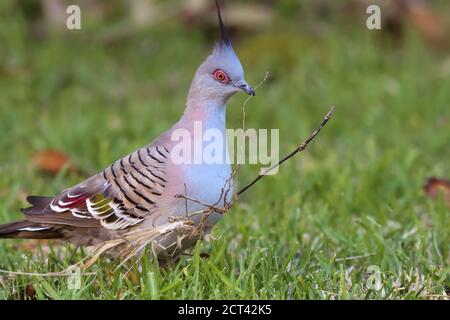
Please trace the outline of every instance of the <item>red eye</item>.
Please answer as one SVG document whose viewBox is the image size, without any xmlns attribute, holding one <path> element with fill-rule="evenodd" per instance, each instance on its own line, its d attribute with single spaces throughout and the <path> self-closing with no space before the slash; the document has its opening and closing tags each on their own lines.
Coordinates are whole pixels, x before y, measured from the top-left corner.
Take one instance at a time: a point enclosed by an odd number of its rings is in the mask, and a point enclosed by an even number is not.
<svg viewBox="0 0 450 320">
<path fill-rule="evenodd" d="M 223 83 L 227 83 L 231 81 L 230 80 L 226 73 L 220 69 L 217 69 L 213 74 L 216 80 Z"/>
</svg>

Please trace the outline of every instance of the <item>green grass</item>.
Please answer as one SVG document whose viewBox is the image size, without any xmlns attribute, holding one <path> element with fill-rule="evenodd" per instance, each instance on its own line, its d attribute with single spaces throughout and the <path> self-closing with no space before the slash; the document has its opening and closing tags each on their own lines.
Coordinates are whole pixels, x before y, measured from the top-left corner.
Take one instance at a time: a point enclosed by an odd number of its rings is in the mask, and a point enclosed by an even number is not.
<svg viewBox="0 0 450 320">
<path fill-rule="evenodd" d="M 381 43 L 376 32 L 370 32 L 358 25 L 327 28 L 321 37 L 312 37 L 300 32 L 297 24 L 275 50 L 271 45 L 283 29 L 261 34 L 236 41 L 236 51 L 241 56 L 249 83 L 258 83 L 269 70 L 273 75 L 247 105 L 247 127 L 280 129 L 281 154 L 289 152 L 315 128 L 331 105 L 337 106 L 335 115 L 306 152 L 288 162 L 277 175 L 265 178 L 250 191 L 214 229 L 214 239 L 197 245 L 192 256 L 183 257 L 175 266 L 162 270 L 146 259 L 132 268 L 131 276 L 123 278 L 126 268 L 116 269 L 118 262 L 105 258 L 92 267 L 97 274 L 83 276 L 81 290 L 69 289 L 67 277 L 19 276 L 0 275 L 0 299 L 23 298 L 27 284 L 33 284 L 38 299 L 226 299 L 230 298 L 267 299 L 394 299 L 439 298 L 449 291 L 449 209 L 442 200 L 430 200 L 421 189 L 427 176 L 448 176 L 450 169 L 450 62 L 448 54 L 427 49 L 418 37 L 409 33 L 402 45 L 394 47 Z M 210 47 L 202 34 L 185 31 L 178 25 L 166 24 L 108 46 L 71 34 L 37 41 L 27 37 L 21 17 L 12 15 L 1 20 L 0 109 L 0 221 L 5 222 L 20 218 L 19 208 L 26 206 L 24 194 L 53 194 L 84 179 L 82 174 L 62 172 L 56 177 L 45 176 L 32 166 L 31 158 L 40 149 L 53 148 L 64 151 L 82 171 L 94 173 L 118 158 L 147 143 L 177 120 L 183 110 L 186 93 L 195 68 L 208 53 Z M 52 246 L 30 251 L 21 249 L 24 241 L 0 240 L 0 269 L 37 273 L 61 271 L 85 255 L 71 247 Z M 231 100 L 228 113 L 228 128 L 241 126 L 243 95 Z M 379 268 L 382 288 L 369 290 L 371 265 Z M 249 181 L 257 171 L 256 166 L 243 166 L 238 179 L 239 185 Z M 83 33 L 97 32 L 87 26 Z M 209 253 L 209 259 L 201 258 L 203 252 Z"/>
</svg>

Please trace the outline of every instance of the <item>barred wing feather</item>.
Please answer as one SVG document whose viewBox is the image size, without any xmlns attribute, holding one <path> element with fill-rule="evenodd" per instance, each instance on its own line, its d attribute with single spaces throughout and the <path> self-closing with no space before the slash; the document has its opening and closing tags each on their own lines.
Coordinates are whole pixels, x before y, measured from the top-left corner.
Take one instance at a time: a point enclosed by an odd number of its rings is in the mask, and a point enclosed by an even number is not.
<svg viewBox="0 0 450 320">
<path fill-rule="evenodd" d="M 100 173 L 71 188 L 64 191 L 52 199 L 46 208 L 37 212 L 32 207 L 24 210 L 25 214 L 33 216 L 33 220 L 45 223 L 46 217 L 51 218 L 50 215 L 60 214 L 66 217 L 63 213 L 70 212 L 73 219 L 69 222 L 72 226 L 75 220 L 79 226 L 83 226 L 83 221 L 95 219 L 99 221 L 101 226 L 111 230 L 123 229 L 138 224 L 155 212 L 158 206 L 158 199 L 163 193 L 166 184 L 165 165 L 169 156 L 169 151 L 163 146 L 146 146 L 115 162 Z"/>
</svg>

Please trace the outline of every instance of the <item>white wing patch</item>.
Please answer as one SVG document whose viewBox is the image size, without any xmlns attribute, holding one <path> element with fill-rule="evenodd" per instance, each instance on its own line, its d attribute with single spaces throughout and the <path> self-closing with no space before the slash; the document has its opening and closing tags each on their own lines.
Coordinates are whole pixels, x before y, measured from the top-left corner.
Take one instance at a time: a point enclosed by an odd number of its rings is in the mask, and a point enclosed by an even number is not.
<svg viewBox="0 0 450 320">
<path fill-rule="evenodd" d="M 100 220 L 101 225 L 108 229 L 114 230 L 118 229 L 122 229 L 136 224 L 142 221 L 144 219 L 141 217 L 133 216 L 128 213 L 122 209 L 122 204 L 116 203 L 108 198 L 103 198 L 98 196 L 96 197 L 87 199 L 86 202 L 87 210 L 93 218 Z"/>
<path fill-rule="evenodd" d="M 16 229 L 19 231 L 30 231 L 32 232 L 37 231 L 41 231 L 49 229 L 50 228 L 44 227 L 23 227 L 25 228 Z"/>
</svg>

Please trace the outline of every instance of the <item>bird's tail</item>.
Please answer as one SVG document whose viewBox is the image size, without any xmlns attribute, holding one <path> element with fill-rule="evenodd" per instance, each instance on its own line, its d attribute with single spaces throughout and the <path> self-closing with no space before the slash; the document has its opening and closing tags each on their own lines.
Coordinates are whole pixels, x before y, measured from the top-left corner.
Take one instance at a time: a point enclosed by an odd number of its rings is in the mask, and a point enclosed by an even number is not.
<svg viewBox="0 0 450 320">
<path fill-rule="evenodd" d="M 53 228 L 52 227 L 48 227 L 35 223 L 24 220 L 24 221 L 13 222 L 11 223 L 0 225 L 0 238 L 5 238 L 28 239 L 51 239 L 62 238 L 62 234 Z"/>
</svg>

